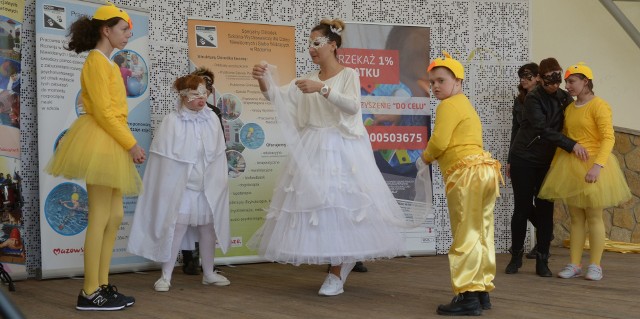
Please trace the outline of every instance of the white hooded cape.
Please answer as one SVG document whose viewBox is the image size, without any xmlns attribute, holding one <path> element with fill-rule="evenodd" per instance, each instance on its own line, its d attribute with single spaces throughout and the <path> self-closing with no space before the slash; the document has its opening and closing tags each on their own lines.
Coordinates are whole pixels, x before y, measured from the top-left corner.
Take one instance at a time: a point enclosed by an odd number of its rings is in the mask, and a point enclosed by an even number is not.
<svg viewBox="0 0 640 319">
<path fill-rule="evenodd" d="M 149 152 L 149 157 L 143 179 L 144 189 L 138 199 L 127 247 L 128 252 L 159 262 L 169 262 L 179 206 L 187 183 L 188 177 L 197 160 L 195 145 L 198 135 L 204 140 L 205 171 L 204 175 L 204 193 L 213 213 L 214 227 L 219 246 L 225 254 L 230 244 L 229 209 L 228 178 L 224 136 L 218 117 L 210 109 L 206 108 L 196 114 L 183 111 L 174 111 L 166 116 L 156 133 Z M 194 249 L 198 232 L 191 226 L 182 244 L 183 248 Z"/>
</svg>

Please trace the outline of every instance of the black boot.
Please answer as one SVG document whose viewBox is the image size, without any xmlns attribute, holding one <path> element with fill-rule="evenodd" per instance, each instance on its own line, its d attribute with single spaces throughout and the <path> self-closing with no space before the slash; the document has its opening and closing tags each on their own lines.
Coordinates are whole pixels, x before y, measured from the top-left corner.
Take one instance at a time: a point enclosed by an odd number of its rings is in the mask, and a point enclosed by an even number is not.
<svg viewBox="0 0 640 319">
<path fill-rule="evenodd" d="M 526 254 L 526 258 L 529 259 L 535 259 L 538 257 L 536 257 L 538 252 L 537 249 L 537 243 L 531 250 L 530 252 Z"/>
<path fill-rule="evenodd" d="M 514 274 L 518 272 L 518 269 L 522 267 L 522 265 L 523 249 L 522 249 L 518 251 L 510 250 L 512 256 L 510 261 L 505 270 L 506 275 L 507 274 Z"/>
<path fill-rule="evenodd" d="M 190 275 L 199 275 L 200 273 L 199 268 L 199 258 L 197 254 L 193 251 L 188 250 L 184 250 L 182 251 L 183 259 L 183 264 L 182 269 L 185 274 Z"/>
<path fill-rule="evenodd" d="M 454 297 L 450 304 L 444 305 L 439 305 L 437 311 L 438 315 L 453 316 L 460 316 L 467 315 L 478 316 L 482 314 L 482 310 L 479 299 L 479 292 L 464 292 Z"/>
<path fill-rule="evenodd" d="M 479 301 L 482 309 L 484 310 L 488 310 L 492 308 L 492 303 L 491 305 L 490 297 L 488 292 L 479 292 Z"/>
<path fill-rule="evenodd" d="M 354 266 L 352 270 L 352 271 L 357 272 L 366 272 L 368 271 L 367 267 L 363 264 L 363 262 L 358 261 Z"/>
<path fill-rule="evenodd" d="M 542 277 L 552 277 L 553 275 L 551 271 L 548 266 L 549 253 L 545 254 L 538 253 L 537 255 L 536 262 L 536 274 Z"/>
</svg>

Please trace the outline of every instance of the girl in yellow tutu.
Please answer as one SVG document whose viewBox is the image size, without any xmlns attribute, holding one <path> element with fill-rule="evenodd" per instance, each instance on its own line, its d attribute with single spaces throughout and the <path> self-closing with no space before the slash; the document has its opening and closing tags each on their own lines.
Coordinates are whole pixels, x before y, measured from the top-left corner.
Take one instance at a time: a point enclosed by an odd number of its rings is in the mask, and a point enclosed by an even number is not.
<svg viewBox="0 0 640 319">
<path fill-rule="evenodd" d="M 70 26 L 68 50 L 78 53 L 89 51 L 81 73 L 81 92 L 86 114 L 79 117 L 72 125 L 60 143 L 45 170 L 50 174 L 71 179 L 84 179 L 87 185 L 89 213 L 84 249 L 84 285 L 78 297 L 76 310 L 117 310 L 133 305 L 135 299 L 118 293 L 117 288 L 109 283 L 108 274 L 116 235 L 123 216 L 123 195 L 135 195 L 141 191 L 141 180 L 134 163 L 144 163 L 146 153 L 137 143 L 127 124 L 128 109 L 125 88 L 118 66 L 108 58 L 114 49 L 123 49 L 132 35 L 130 17 L 125 11 L 109 3 L 98 8 L 92 18 L 82 16 Z"/>
<path fill-rule="evenodd" d="M 584 162 L 571 154 L 558 150 L 538 196 L 550 200 L 562 200 L 568 207 L 571 219 L 570 252 L 571 263 L 558 273 L 559 278 L 572 278 L 582 275 L 581 259 L 585 240 L 585 219 L 589 227 L 590 261 L 584 279 L 593 280 L 600 280 L 603 276 L 600 264 L 605 242 L 605 231 L 603 219 L 603 208 L 619 205 L 631 198 L 631 193 L 616 158 L 611 154 L 615 142 L 611 110 L 607 102 L 593 94 L 593 74 L 591 69 L 581 62 L 568 68 L 565 74 L 566 90 L 577 99 L 566 108 L 563 133 L 585 147 L 590 157 Z"/>
</svg>

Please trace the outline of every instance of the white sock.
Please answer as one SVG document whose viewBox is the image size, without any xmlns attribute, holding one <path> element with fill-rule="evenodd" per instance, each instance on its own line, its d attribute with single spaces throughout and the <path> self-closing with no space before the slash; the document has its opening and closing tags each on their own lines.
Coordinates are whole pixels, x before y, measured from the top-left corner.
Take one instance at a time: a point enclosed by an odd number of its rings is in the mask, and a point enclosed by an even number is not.
<svg viewBox="0 0 640 319">
<path fill-rule="evenodd" d="M 341 265 L 340 276 L 343 283 L 344 284 L 345 283 L 348 276 L 352 270 L 355 265 L 355 262 L 351 263 L 344 263 Z"/>
</svg>

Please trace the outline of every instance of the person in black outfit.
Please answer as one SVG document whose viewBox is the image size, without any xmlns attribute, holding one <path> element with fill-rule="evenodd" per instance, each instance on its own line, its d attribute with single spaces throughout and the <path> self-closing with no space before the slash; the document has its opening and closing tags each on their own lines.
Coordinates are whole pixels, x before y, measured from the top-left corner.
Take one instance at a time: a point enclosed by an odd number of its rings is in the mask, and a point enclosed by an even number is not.
<svg viewBox="0 0 640 319">
<path fill-rule="evenodd" d="M 200 265 L 198 251 L 198 244 L 196 241 L 196 251 L 186 250 L 182 250 L 183 262 L 182 270 L 185 274 L 192 275 L 200 275 Z M 215 94 L 214 83 L 215 77 L 212 71 L 204 67 L 199 67 L 190 74 L 199 76 L 204 79 L 208 95 L 214 94 L 213 99 L 215 104 L 216 99 Z M 222 115 L 220 109 L 207 101 L 206 104 L 218 117 L 220 121 L 220 125 L 223 126 Z"/>
<path fill-rule="evenodd" d="M 512 220 L 512 239 L 511 259 L 506 269 L 507 273 L 516 273 L 522 262 L 524 239 L 526 235 L 526 221 L 528 216 L 532 216 L 536 223 L 537 230 L 536 235 L 537 246 L 536 267 L 536 274 L 542 277 L 551 277 L 552 273 L 548 267 L 548 263 L 550 242 L 553 235 L 553 215 L 554 203 L 536 197 L 550 165 L 557 147 L 567 152 L 572 152 L 584 161 L 588 156 L 586 150 L 579 144 L 565 136 L 561 133 L 564 119 L 564 109 L 574 100 L 567 92 L 559 88 L 562 77 L 562 69 L 555 58 L 548 58 L 541 61 L 539 68 L 539 73 L 542 78 L 542 85 L 537 86 L 527 94 L 524 100 L 523 116 L 518 130 L 512 141 L 509 153 L 509 173 L 512 183 L 514 198 L 514 220 Z"/>
<path fill-rule="evenodd" d="M 517 73 L 519 78 L 518 93 L 517 97 L 515 98 L 512 112 L 513 116 L 511 137 L 510 142 L 510 146 L 512 145 L 524 116 L 524 102 L 526 95 L 534 89 L 541 80 L 539 74 L 539 66 L 535 63 L 527 63 L 519 68 Z M 528 219 L 536 228 L 535 216 L 531 215 L 527 216 L 520 216 L 526 211 L 519 210 L 514 212 L 511 221 L 511 226 L 512 234 L 518 234 L 511 237 L 512 241 L 524 243 L 527 224 Z M 505 271 L 508 274 L 517 273 L 522 264 L 509 263 Z M 537 246 L 525 255 L 529 259 L 535 259 L 537 255 Z M 506 175 L 510 179 L 510 171 L 511 153 L 509 151 L 506 168 Z M 513 250 L 511 245 L 509 252 Z"/>
</svg>

